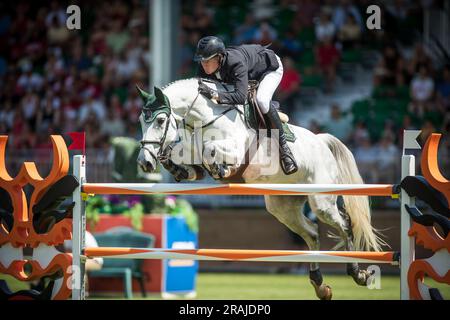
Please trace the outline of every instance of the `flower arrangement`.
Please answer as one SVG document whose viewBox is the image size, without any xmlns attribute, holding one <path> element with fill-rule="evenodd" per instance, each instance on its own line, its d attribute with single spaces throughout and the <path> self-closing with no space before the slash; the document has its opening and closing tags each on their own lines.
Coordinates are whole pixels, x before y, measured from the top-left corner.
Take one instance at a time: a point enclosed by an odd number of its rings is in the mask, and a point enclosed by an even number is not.
<svg viewBox="0 0 450 320">
<path fill-rule="evenodd" d="M 97 224 L 101 213 L 112 214 L 123 214 L 131 219 L 132 227 L 138 230 L 142 230 L 142 219 L 145 213 L 163 213 L 175 216 L 183 216 L 188 226 L 191 231 L 197 233 L 199 228 L 198 223 L 198 216 L 189 202 L 183 199 L 176 198 L 175 196 L 154 195 L 148 196 L 130 196 L 108 195 L 101 196 L 97 195 L 88 199 L 86 206 L 86 216 L 89 223 L 92 228 Z"/>
</svg>

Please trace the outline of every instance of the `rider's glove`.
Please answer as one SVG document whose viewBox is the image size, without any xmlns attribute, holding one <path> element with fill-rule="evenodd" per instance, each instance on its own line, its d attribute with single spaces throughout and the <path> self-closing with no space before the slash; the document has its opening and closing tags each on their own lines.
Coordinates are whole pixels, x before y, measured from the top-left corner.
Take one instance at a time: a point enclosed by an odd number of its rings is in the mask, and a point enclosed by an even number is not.
<svg viewBox="0 0 450 320">
<path fill-rule="evenodd" d="M 213 99 L 213 98 L 217 99 L 217 93 L 212 89 L 205 84 L 201 82 L 199 83 L 198 92 L 201 94 L 205 97 L 209 99 Z"/>
</svg>

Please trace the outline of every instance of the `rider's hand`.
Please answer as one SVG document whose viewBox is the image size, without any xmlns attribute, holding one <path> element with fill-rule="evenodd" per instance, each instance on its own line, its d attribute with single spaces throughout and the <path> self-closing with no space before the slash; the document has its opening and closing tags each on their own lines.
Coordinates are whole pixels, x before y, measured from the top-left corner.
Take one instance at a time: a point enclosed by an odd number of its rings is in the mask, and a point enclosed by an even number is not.
<svg viewBox="0 0 450 320">
<path fill-rule="evenodd" d="M 216 92 L 205 84 L 203 83 L 199 83 L 198 92 L 208 99 L 213 99 L 218 100 L 218 96 Z"/>
</svg>

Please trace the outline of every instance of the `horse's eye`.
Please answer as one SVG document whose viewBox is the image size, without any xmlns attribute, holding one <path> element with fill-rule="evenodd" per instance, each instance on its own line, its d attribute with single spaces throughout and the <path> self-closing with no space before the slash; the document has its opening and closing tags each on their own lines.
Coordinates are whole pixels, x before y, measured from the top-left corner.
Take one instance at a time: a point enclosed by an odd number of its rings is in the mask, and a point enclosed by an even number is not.
<svg viewBox="0 0 450 320">
<path fill-rule="evenodd" d="M 160 126 L 164 124 L 165 120 L 164 118 L 158 118 L 157 121 L 158 125 L 160 125 Z"/>
</svg>

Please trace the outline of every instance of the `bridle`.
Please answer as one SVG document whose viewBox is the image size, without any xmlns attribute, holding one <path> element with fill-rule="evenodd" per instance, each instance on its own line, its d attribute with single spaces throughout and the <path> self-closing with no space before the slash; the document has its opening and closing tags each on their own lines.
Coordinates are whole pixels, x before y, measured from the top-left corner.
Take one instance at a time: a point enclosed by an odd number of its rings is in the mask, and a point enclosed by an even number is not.
<svg viewBox="0 0 450 320">
<path fill-rule="evenodd" d="M 168 115 L 168 121 L 166 121 L 166 124 L 163 135 L 160 140 L 146 140 L 142 139 L 140 142 L 141 147 L 139 148 L 147 151 L 156 162 L 163 160 L 166 158 L 168 153 L 166 151 L 167 148 L 163 148 L 166 140 L 168 129 L 170 125 L 171 118 L 171 112 L 170 112 L 166 115 Z M 148 147 L 146 146 L 150 144 L 155 144 L 159 146 L 159 150 L 156 156 Z"/>
<path fill-rule="evenodd" d="M 160 140 L 146 140 L 142 139 L 140 142 L 140 149 L 147 151 L 156 162 L 166 161 L 170 153 L 168 151 L 172 149 L 175 144 L 181 141 L 181 137 L 178 138 L 178 141 L 171 142 L 165 149 L 164 147 L 167 136 L 168 129 L 170 125 L 171 118 L 172 112 L 170 106 L 168 106 L 169 112 L 165 112 L 168 116 L 168 122 L 167 120 L 163 135 Z M 145 146 L 149 144 L 156 144 L 160 147 L 156 156 L 150 149 Z M 199 95 L 198 92 L 196 98 L 192 102 L 183 118 L 183 122 L 187 115 L 190 111 L 195 103 Z M 176 125 L 178 130 L 178 122 L 174 119 Z M 143 108 L 143 111 L 150 109 L 148 108 Z"/>
</svg>

